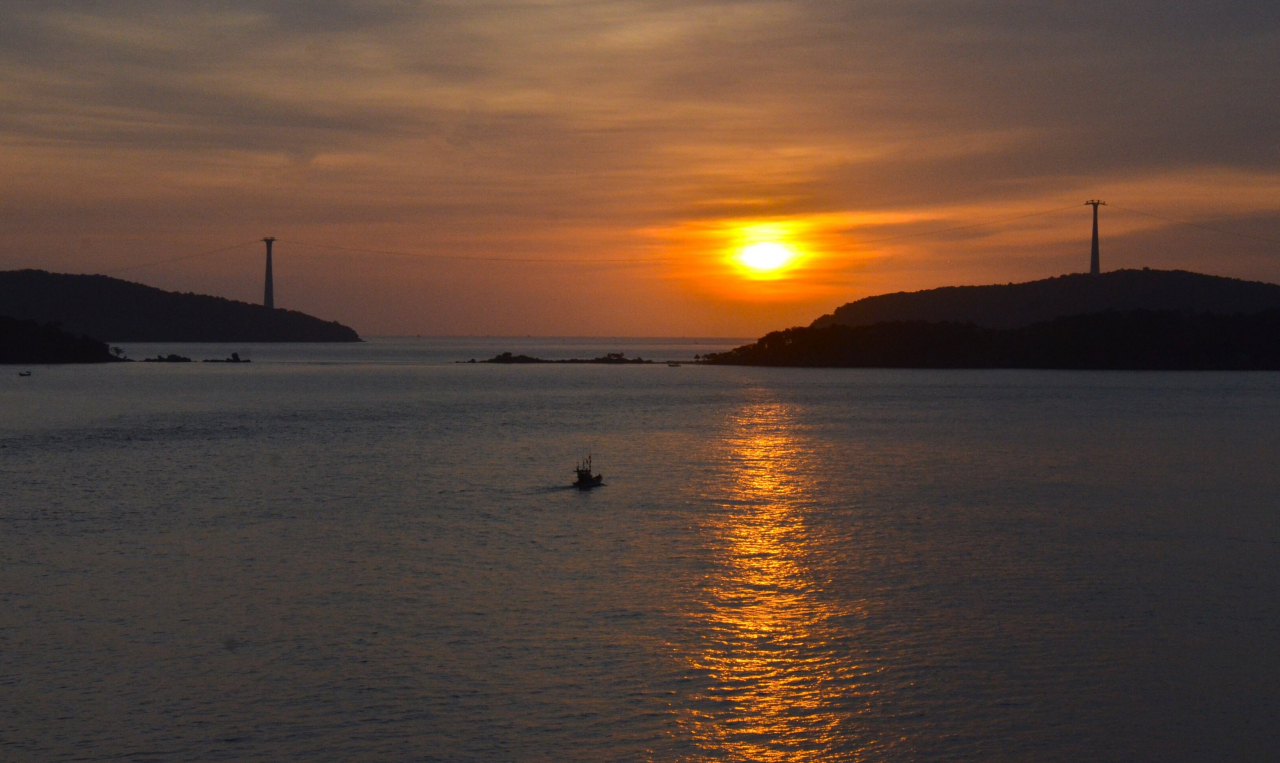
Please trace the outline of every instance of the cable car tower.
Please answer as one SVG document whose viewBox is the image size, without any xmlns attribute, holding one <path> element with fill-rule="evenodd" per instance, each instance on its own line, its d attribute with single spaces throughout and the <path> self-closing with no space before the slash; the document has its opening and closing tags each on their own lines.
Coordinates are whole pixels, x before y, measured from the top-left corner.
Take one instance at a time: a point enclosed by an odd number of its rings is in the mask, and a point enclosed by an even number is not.
<svg viewBox="0 0 1280 763">
<path fill-rule="evenodd" d="M 1107 204 L 1103 201 L 1097 200 L 1089 200 L 1084 203 L 1093 207 L 1093 219 L 1092 242 L 1090 274 L 1095 275 L 1100 274 L 1099 240 L 1098 221 L 1098 206 Z"/>
<path fill-rule="evenodd" d="M 273 281 L 272 264 L 272 245 L 276 237 L 264 237 L 262 240 L 266 243 L 266 262 L 264 296 L 264 306 L 269 310 L 274 309 Z M 1095 222 L 1095 252 L 1096 250 L 1096 220 Z"/>
</svg>

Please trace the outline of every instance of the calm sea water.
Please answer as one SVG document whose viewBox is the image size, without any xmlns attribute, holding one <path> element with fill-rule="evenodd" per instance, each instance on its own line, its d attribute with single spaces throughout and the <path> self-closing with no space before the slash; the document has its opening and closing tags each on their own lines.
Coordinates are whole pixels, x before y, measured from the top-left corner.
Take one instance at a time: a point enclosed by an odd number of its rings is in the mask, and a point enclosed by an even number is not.
<svg viewBox="0 0 1280 763">
<path fill-rule="evenodd" d="M 1274 761 L 1280 734 L 1280 374 L 803 370 L 692 367 L 506 367 L 452 363 L 505 350 L 568 358 L 617 350 L 666 360 L 732 345 L 732 341 L 528 340 L 382 340 L 356 346 L 126 346 L 131 355 L 249 356 L 251 366 L 129 364 L 104 367 L 37 367 L 32 377 L 0 376 L 0 760 L 388 761 Z M 607 485 L 590 493 L 567 489 L 575 459 L 591 451 Z"/>
</svg>

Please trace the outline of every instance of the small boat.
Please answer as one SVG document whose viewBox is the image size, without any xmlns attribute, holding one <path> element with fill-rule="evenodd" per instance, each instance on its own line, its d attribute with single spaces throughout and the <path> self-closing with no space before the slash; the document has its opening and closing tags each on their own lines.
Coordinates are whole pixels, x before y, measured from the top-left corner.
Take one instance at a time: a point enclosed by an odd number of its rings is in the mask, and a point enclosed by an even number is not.
<svg viewBox="0 0 1280 763">
<path fill-rule="evenodd" d="M 592 459 L 589 454 L 584 461 L 579 462 L 575 468 L 576 476 L 576 480 L 572 486 L 582 489 L 588 489 L 602 485 L 603 474 L 592 474 Z"/>
<path fill-rule="evenodd" d="M 31 371 L 20 371 L 19 373 L 18 371 L 18 376 L 23 377 L 29 377 L 33 374 L 32 373 Z"/>
<path fill-rule="evenodd" d="M 678 362 L 672 361 L 668 361 L 667 363 L 668 367 L 679 367 L 682 365 Z"/>
</svg>

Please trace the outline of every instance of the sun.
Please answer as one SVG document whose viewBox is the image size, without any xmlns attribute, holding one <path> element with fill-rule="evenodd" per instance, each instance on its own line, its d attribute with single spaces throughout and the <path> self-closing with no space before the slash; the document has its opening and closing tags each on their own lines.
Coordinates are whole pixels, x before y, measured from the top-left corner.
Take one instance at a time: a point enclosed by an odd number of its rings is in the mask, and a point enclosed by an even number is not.
<svg viewBox="0 0 1280 763">
<path fill-rule="evenodd" d="M 783 244 L 775 242 L 760 242 L 743 247 L 738 254 L 738 262 L 749 271 L 761 275 L 773 274 L 785 268 L 796 256 L 792 250 Z"/>
</svg>

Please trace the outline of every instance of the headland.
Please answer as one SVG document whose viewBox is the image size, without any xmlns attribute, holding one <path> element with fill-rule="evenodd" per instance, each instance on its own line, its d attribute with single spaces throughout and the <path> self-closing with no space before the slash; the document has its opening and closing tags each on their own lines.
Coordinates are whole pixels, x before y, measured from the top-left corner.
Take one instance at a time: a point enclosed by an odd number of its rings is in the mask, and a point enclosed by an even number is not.
<svg viewBox="0 0 1280 763">
<path fill-rule="evenodd" d="M 0 364 L 55 364 L 78 363 L 107 363 L 122 360 L 114 355 L 105 343 L 84 335 L 78 336 L 62 330 L 55 325 L 0 316 Z"/>
<path fill-rule="evenodd" d="M 807 367 L 992 368 L 1147 370 L 1280 370 L 1280 286 L 1178 271 L 1129 270 L 1097 275 L 1074 275 L 1021 284 L 948 288 L 867 298 L 846 305 L 808 326 L 773 332 L 752 344 L 705 357 L 708 364 Z"/>
<path fill-rule="evenodd" d="M 1096 274 L 1071 274 L 1023 283 L 946 287 L 914 292 L 901 292 L 869 297 L 846 304 L 812 322 L 814 328 L 832 325 L 860 326 L 892 321 L 957 322 L 992 328 L 1019 328 L 1065 316 L 1114 311 L 1186 311 L 1224 315 L 1256 313 L 1280 307 L 1280 285 L 1215 276 L 1179 270 L 1126 269 Z"/>
<path fill-rule="evenodd" d="M 100 275 L 78 275 L 51 273 L 40 270 L 0 271 L 0 315 L 45 324 L 59 324 L 66 332 L 112 342 L 361 342 L 357 333 L 347 326 L 291 310 L 278 309 L 206 295 L 170 292 L 149 286 Z"/>
</svg>

